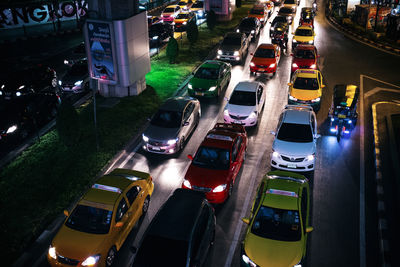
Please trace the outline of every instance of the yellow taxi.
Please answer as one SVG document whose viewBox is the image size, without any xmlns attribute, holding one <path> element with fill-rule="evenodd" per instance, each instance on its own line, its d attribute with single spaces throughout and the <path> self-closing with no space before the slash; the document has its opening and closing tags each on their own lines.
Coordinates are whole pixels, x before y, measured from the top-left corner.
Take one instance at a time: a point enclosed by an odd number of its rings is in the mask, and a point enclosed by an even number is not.
<svg viewBox="0 0 400 267">
<path fill-rule="evenodd" d="M 304 25 L 305 26 L 301 26 L 297 27 L 297 28 L 293 34 L 294 34 L 292 41 L 292 46 L 293 50 L 298 44 L 314 44 L 315 34 L 313 27 Z"/>
<path fill-rule="evenodd" d="M 255 199 L 252 206 L 250 217 L 241 219 L 248 225 L 245 238 L 242 244 L 241 255 L 241 266 L 254 267 L 277 267 L 300 266 L 302 259 L 306 256 L 307 236 L 313 229 L 309 224 L 310 196 L 310 192 L 308 180 L 301 174 L 283 171 L 273 171 L 266 174 L 258 187 Z"/>
<path fill-rule="evenodd" d="M 154 184 L 150 174 L 133 170 L 121 169 L 115 169 L 110 173 L 98 179 L 96 183 L 91 186 L 74 207 L 71 213 L 64 211 L 67 218 L 52 241 L 47 254 L 47 259 L 51 266 L 111 266 L 114 261 L 117 252 L 121 247 L 130 232 L 141 216 L 147 212 L 152 194 L 154 189 Z"/>
<path fill-rule="evenodd" d="M 322 90 L 325 86 L 323 82 L 323 76 L 319 70 L 305 69 L 298 69 L 293 75 L 290 83 L 288 83 L 289 89 L 288 104 L 292 104 L 309 105 L 313 107 L 314 111 L 318 111 L 320 109 L 322 93 Z"/>
</svg>

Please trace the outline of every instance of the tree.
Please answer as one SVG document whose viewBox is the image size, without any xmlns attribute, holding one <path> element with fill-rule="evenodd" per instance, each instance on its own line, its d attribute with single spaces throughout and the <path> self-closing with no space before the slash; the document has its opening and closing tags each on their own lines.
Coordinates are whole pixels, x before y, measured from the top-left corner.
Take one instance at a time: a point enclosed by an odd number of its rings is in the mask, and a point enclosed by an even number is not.
<svg viewBox="0 0 400 267">
<path fill-rule="evenodd" d="M 75 145 L 79 144 L 79 140 L 81 135 L 81 130 L 79 120 L 79 116 L 76 110 L 70 101 L 66 99 L 62 103 L 59 108 L 56 119 L 56 128 L 60 139 L 67 147 L 71 147 Z"/>
<path fill-rule="evenodd" d="M 214 30 L 212 29 L 216 26 L 217 18 L 217 17 L 214 11 L 212 10 L 211 9 L 208 13 L 207 18 L 207 26 L 210 30 Z"/>
<path fill-rule="evenodd" d="M 179 48 L 178 44 L 176 40 L 173 36 L 171 36 L 168 43 L 166 50 L 166 53 L 169 59 L 170 63 L 170 64 L 174 64 L 176 61 L 177 55 L 178 57 Z"/>
<path fill-rule="evenodd" d="M 191 45 L 192 45 L 197 41 L 198 37 L 199 34 L 197 25 L 195 21 L 193 20 L 189 22 L 187 26 L 187 37 Z"/>
<path fill-rule="evenodd" d="M 237 8 L 240 8 L 242 4 L 241 1 L 242 0 L 235 0 L 235 4 Z"/>
</svg>

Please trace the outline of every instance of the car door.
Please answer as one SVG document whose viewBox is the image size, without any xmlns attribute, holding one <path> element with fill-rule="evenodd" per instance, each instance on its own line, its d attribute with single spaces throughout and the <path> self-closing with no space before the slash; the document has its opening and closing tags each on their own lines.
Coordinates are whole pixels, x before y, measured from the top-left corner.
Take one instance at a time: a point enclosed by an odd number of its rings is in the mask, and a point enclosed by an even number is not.
<svg viewBox="0 0 400 267">
<path fill-rule="evenodd" d="M 239 135 L 234 141 L 234 143 L 232 149 L 231 166 L 232 180 L 232 184 L 234 184 L 236 177 L 240 170 L 241 165 L 243 160 L 243 154 L 241 154 L 242 145 L 243 141 L 242 137 Z"/>
<path fill-rule="evenodd" d="M 304 243 L 303 247 L 305 247 L 307 240 L 307 234 L 306 230 L 308 225 L 308 219 L 309 205 L 307 188 L 305 187 L 303 187 L 301 192 L 300 214 L 302 226 L 302 239 Z"/>
<path fill-rule="evenodd" d="M 126 198 L 128 199 L 129 207 L 129 208 L 128 212 L 131 213 L 129 224 L 130 231 L 132 229 L 142 214 L 142 208 L 144 200 L 143 197 L 143 190 L 140 186 L 136 185 L 133 186 L 133 187 L 128 190 L 126 194 Z"/>
<path fill-rule="evenodd" d="M 191 100 L 186 106 L 183 113 L 183 118 L 182 127 L 182 137 L 183 135 L 186 139 L 190 134 L 192 130 L 193 130 L 195 126 L 194 109 L 194 104 Z"/>
<path fill-rule="evenodd" d="M 122 226 L 117 227 L 112 230 L 116 231 L 115 236 L 116 234 L 116 239 L 117 247 L 121 247 L 123 243 L 130 231 L 129 227 L 130 215 L 131 215 L 128 211 L 129 207 L 125 197 L 122 197 L 115 211 L 115 223 L 117 223 L 121 222 Z"/>
</svg>

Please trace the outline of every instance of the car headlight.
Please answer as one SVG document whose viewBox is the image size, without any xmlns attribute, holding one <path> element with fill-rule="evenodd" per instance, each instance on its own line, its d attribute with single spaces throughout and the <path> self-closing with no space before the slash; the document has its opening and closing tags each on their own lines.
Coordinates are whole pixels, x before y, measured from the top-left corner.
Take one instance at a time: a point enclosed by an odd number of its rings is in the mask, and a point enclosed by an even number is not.
<svg viewBox="0 0 400 267">
<path fill-rule="evenodd" d="M 317 98 L 313 99 L 310 101 L 314 103 L 316 102 L 320 102 L 320 97 Z"/>
<path fill-rule="evenodd" d="M 4 92 L 0 91 L 0 96 L 4 94 L 2 93 Z"/>
<path fill-rule="evenodd" d="M 48 252 L 49 256 L 54 259 L 57 259 L 56 251 L 55 247 L 51 246 L 50 245 Z"/>
<path fill-rule="evenodd" d="M 289 95 L 289 100 L 296 101 L 297 101 L 297 98 L 293 97 L 294 96 Z"/>
<path fill-rule="evenodd" d="M 64 64 L 68 65 L 69 63 L 69 61 L 68 60 L 64 60 Z"/>
<path fill-rule="evenodd" d="M 144 142 L 148 142 L 149 140 L 149 138 L 143 134 L 142 133 L 142 137 Z"/>
<path fill-rule="evenodd" d="M 11 133 L 15 132 L 17 129 L 17 127 L 18 126 L 14 125 L 8 128 L 6 133 L 8 134 Z"/>
<path fill-rule="evenodd" d="M 225 190 L 227 185 L 225 184 L 221 184 L 223 185 L 220 185 L 214 188 L 213 191 L 215 193 L 221 192 Z"/>
<path fill-rule="evenodd" d="M 74 83 L 75 86 L 80 86 L 83 82 L 83 80 L 81 80 Z"/>
<path fill-rule="evenodd" d="M 254 34 L 256 32 L 253 30 L 251 30 L 251 34 Z"/>
<path fill-rule="evenodd" d="M 242 258 L 243 262 L 244 262 L 251 267 L 255 267 L 257 266 L 247 255 L 243 254 L 242 253 Z"/>
<path fill-rule="evenodd" d="M 314 44 L 312 43 L 315 41 L 311 40 L 307 42 L 310 44 Z"/>
<path fill-rule="evenodd" d="M 189 89 L 193 89 L 192 83 L 191 85 L 189 82 L 188 87 Z"/>
<path fill-rule="evenodd" d="M 186 21 L 181 24 L 185 25 L 187 24 L 187 23 Z"/>
<path fill-rule="evenodd" d="M 99 260 L 100 259 L 100 255 L 96 255 L 92 256 L 89 256 L 89 257 L 85 259 L 86 260 L 82 262 L 82 266 L 92 266 L 96 264 Z"/>
<path fill-rule="evenodd" d="M 271 64 L 270 63 L 269 68 L 274 68 L 275 67 L 275 63 Z"/>
<path fill-rule="evenodd" d="M 273 150 L 272 156 L 278 158 L 280 155 L 278 152 L 274 151 Z"/>
<path fill-rule="evenodd" d="M 62 81 L 60 80 L 59 79 L 58 83 L 61 87 L 62 84 Z"/>
<path fill-rule="evenodd" d="M 253 119 L 257 118 L 257 111 L 254 111 L 249 115 L 249 119 Z"/>
<path fill-rule="evenodd" d="M 293 68 L 297 68 L 299 66 L 295 63 L 293 63 L 292 66 Z"/>
<path fill-rule="evenodd" d="M 198 16 L 201 16 L 203 15 L 203 12 L 204 11 L 200 10 L 196 12 L 200 15 Z"/>
<path fill-rule="evenodd" d="M 297 43 L 297 40 L 293 39 L 293 43 Z"/>
<path fill-rule="evenodd" d="M 22 95 L 22 93 L 21 92 L 17 92 L 14 94 L 18 97 Z"/>
<path fill-rule="evenodd" d="M 156 36 L 153 36 L 152 39 L 154 40 L 156 40 L 160 37 Z"/>
<path fill-rule="evenodd" d="M 186 187 L 191 189 L 192 188 L 190 182 L 188 180 L 184 179 L 183 183 L 185 187 Z"/>
<path fill-rule="evenodd" d="M 306 161 L 313 161 L 315 157 L 313 153 L 312 155 L 308 155 L 306 158 Z"/>
<path fill-rule="evenodd" d="M 209 91 L 213 91 L 218 87 L 215 86 L 213 86 L 209 88 Z"/>
<path fill-rule="evenodd" d="M 239 51 L 234 51 L 234 56 L 239 56 Z"/>
<path fill-rule="evenodd" d="M 271 26 L 270 31 L 274 31 L 274 27 L 272 27 Z"/>
<path fill-rule="evenodd" d="M 313 64 L 309 67 L 312 69 L 316 69 L 316 64 Z"/>
<path fill-rule="evenodd" d="M 168 146 L 169 145 L 173 145 L 176 144 L 179 139 L 177 137 L 176 139 L 172 139 L 167 141 Z"/>
<path fill-rule="evenodd" d="M 240 33 L 240 29 L 237 29 L 236 32 L 239 33 Z"/>
<path fill-rule="evenodd" d="M 222 50 L 219 50 L 217 51 L 218 55 L 222 55 Z"/>
<path fill-rule="evenodd" d="M 250 66 L 253 67 L 255 66 L 255 63 L 254 62 L 250 62 Z"/>
</svg>

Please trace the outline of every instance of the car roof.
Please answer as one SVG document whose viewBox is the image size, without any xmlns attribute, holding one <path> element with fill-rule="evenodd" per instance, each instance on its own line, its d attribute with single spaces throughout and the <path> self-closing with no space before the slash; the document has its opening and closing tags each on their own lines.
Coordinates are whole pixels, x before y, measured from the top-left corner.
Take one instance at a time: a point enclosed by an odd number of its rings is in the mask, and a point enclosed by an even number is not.
<svg viewBox="0 0 400 267">
<path fill-rule="evenodd" d="M 310 123 L 310 115 L 311 111 L 309 109 L 301 107 L 302 106 L 294 107 L 290 107 L 286 106 L 285 110 L 283 111 L 284 115 L 283 120 L 284 123 L 292 123 L 309 125 Z"/>
<path fill-rule="evenodd" d="M 257 49 L 275 49 L 275 46 L 272 44 L 267 43 L 263 43 L 259 45 Z"/>
<path fill-rule="evenodd" d="M 178 188 L 173 193 L 159 210 L 153 219 L 147 231 L 147 235 L 156 236 L 178 240 L 189 240 L 201 208 L 206 200 L 204 193 L 186 189 Z"/>
<path fill-rule="evenodd" d="M 161 105 L 160 109 L 164 110 L 175 111 L 183 111 L 183 110 L 187 104 L 189 102 L 193 100 L 193 98 L 189 97 L 171 97 L 173 98 L 169 98 Z"/>
<path fill-rule="evenodd" d="M 221 61 L 215 60 L 208 60 L 204 61 L 200 67 L 215 68 L 220 68 L 221 66 L 226 64 L 226 63 Z"/>
<path fill-rule="evenodd" d="M 220 148 L 229 149 L 232 147 L 233 142 L 238 135 L 240 134 L 239 132 L 235 132 L 234 129 L 228 129 L 229 125 L 225 130 L 222 126 L 220 126 L 224 124 L 219 124 L 217 123 L 214 128 L 209 131 L 203 141 L 201 145 L 201 146 L 212 147 L 216 147 Z"/>
<path fill-rule="evenodd" d="M 275 208 L 290 210 L 298 210 L 299 206 L 298 204 L 300 192 L 302 185 L 307 180 L 298 179 L 291 177 L 285 177 L 285 175 L 274 175 L 269 173 L 263 178 L 267 181 L 267 186 L 265 189 L 262 202 L 264 206 Z"/>
<path fill-rule="evenodd" d="M 256 92 L 257 88 L 259 84 L 259 82 L 251 81 L 241 81 L 235 86 L 234 91 L 243 91 L 252 92 Z"/>
<path fill-rule="evenodd" d="M 147 173 L 142 172 L 133 170 L 120 169 L 116 169 L 109 174 L 103 176 L 95 182 L 95 183 L 85 194 L 82 198 L 80 202 L 81 204 L 85 204 L 90 206 L 90 203 L 103 204 L 105 209 L 112 210 L 112 208 L 122 192 L 124 192 L 127 188 L 133 181 L 147 179 L 150 175 Z"/>
</svg>

